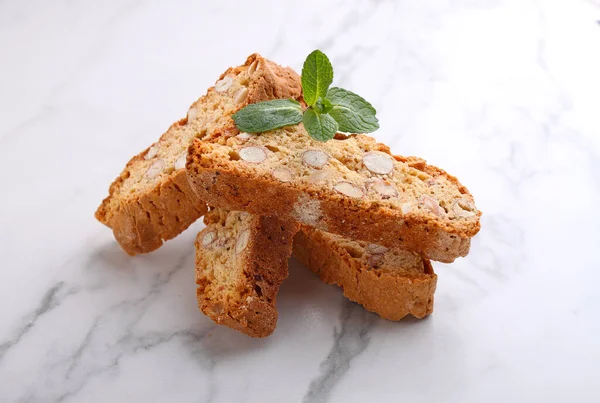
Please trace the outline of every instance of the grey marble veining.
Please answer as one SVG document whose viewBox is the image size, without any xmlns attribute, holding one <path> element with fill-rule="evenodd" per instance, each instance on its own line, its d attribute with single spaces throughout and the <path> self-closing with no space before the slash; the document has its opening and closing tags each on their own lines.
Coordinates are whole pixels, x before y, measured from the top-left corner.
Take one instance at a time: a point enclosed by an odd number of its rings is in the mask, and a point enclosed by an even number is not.
<svg viewBox="0 0 600 403">
<path fill-rule="evenodd" d="M 368 312 L 358 305 L 348 300 L 344 305 L 341 313 L 340 328 L 334 328 L 334 343 L 331 350 L 320 366 L 321 372 L 319 376 L 310 382 L 310 386 L 303 400 L 304 403 L 318 403 L 327 401 L 333 388 L 349 369 L 353 358 L 363 352 L 367 347 L 370 340 L 369 332 L 375 318 L 374 314 Z"/>
<path fill-rule="evenodd" d="M 174 2 L 0 1 L 0 173 L 3 185 L 0 206 L 0 402 L 320 402 L 412 402 L 599 401 L 600 311 L 600 254 L 600 115 L 600 4 L 594 0 L 500 0 L 276 2 Z M 199 313 L 195 301 L 193 238 L 203 224 L 198 223 L 151 255 L 130 258 L 120 250 L 109 231 L 93 219 L 93 212 L 127 159 L 155 140 L 229 65 L 238 65 L 253 51 L 300 70 L 304 57 L 316 47 L 326 52 L 334 63 L 335 83 L 359 93 L 376 105 L 382 128 L 374 135 L 400 155 L 417 155 L 459 177 L 472 192 L 483 214 L 481 231 L 473 241 L 470 255 L 450 265 L 434 264 L 439 277 L 434 315 L 425 320 L 386 321 L 346 300 L 339 289 L 324 284 L 294 260 L 278 298 L 279 322 L 275 334 L 265 340 L 254 340 L 217 325 Z"/>
</svg>

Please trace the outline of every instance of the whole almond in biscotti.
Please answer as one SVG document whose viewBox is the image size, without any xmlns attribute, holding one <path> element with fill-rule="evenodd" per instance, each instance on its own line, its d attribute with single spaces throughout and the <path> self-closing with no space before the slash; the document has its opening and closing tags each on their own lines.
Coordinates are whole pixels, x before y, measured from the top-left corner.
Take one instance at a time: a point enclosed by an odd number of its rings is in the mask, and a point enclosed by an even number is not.
<svg viewBox="0 0 600 403">
<path fill-rule="evenodd" d="M 321 150 L 317 149 L 312 149 L 303 152 L 302 157 L 302 162 L 306 165 L 310 167 L 319 169 L 323 167 L 327 162 L 329 158 L 327 154 Z"/>
<path fill-rule="evenodd" d="M 261 217 L 241 212 L 228 212 L 216 209 L 207 213 L 204 218 L 207 227 L 198 234 L 196 241 L 196 269 L 197 297 L 200 310 L 217 323 L 234 329 L 253 337 L 265 337 L 271 334 L 275 328 L 277 320 L 276 299 L 280 284 L 287 277 L 288 271 L 287 263 L 291 253 L 293 237 L 299 227 L 297 223 L 281 221 L 274 217 Z"/>
<path fill-rule="evenodd" d="M 264 148 L 254 146 L 247 146 L 240 149 L 239 154 L 241 159 L 248 162 L 257 163 L 261 163 L 267 159 L 267 154 Z"/>
<path fill-rule="evenodd" d="M 309 227 L 303 225 L 294 238 L 293 256 L 319 276 L 325 283 L 339 285 L 347 298 L 362 305 L 367 309 L 388 320 L 398 320 L 408 315 L 421 318 L 432 313 L 437 278 L 429 261 L 412 252 L 387 248 L 380 245 L 354 241 Z"/>
<path fill-rule="evenodd" d="M 359 198 L 363 197 L 363 192 L 359 187 L 355 185 L 350 182 L 344 181 L 340 181 L 333 186 L 333 189 L 340 193 L 349 197 L 355 198 Z"/>
<path fill-rule="evenodd" d="M 243 210 L 253 214 L 290 218 L 325 231 L 391 248 L 400 248 L 416 252 L 424 257 L 449 263 L 468 252 L 471 238 L 479 231 L 481 213 L 476 209 L 471 194 L 454 177 L 418 158 L 393 156 L 386 146 L 365 135 L 339 136 L 327 142 L 317 142 L 307 135 L 302 124 L 262 133 L 252 139 L 252 147 L 264 147 L 266 158 L 259 163 L 249 163 L 238 157 L 245 144 L 223 137 L 212 143 L 195 141 L 189 149 L 187 166 L 189 180 L 193 190 L 210 204 L 230 210 Z M 273 176 L 273 171 L 282 169 L 289 170 L 294 178 L 290 181 L 282 181 Z M 435 179 L 435 187 L 428 183 Z M 321 177 L 320 171 L 328 172 Z"/>
<path fill-rule="evenodd" d="M 368 152 L 363 155 L 362 159 L 363 163 L 367 169 L 371 172 L 375 174 L 390 174 L 394 168 L 393 159 L 390 155 L 384 153 L 375 151 L 376 152 Z"/>
<path fill-rule="evenodd" d="M 108 196 L 96 211 L 96 218 L 111 228 L 117 241 L 126 252 L 132 255 L 149 252 L 161 246 L 164 241 L 175 237 L 207 211 L 206 204 L 190 189 L 185 171 L 187 150 L 193 138 L 201 138 L 205 141 L 210 141 L 216 136 L 236 136 L 239 131 L 226 132 L 233 124 L 231 116 L 248 104 L 280 98 L 298 98 L 300 94 L 300 77 L 291 69 L 281 67 L 255 54 L 249 57 L 244 65 L 228 69 L 200 99 L 190 106 L 186 117 L 173 124 L 161 138 L 149 148 L 131 159 L 121 174 L 110 187 Z M 261 147 L 255 149 L 239 150 L 240 161 L 258 163 L 267 155 Z M 237 135 L 240 143 L 249 142 L 257 135 L 245 134 Z"/>
<path fill-rule="evenodd" d="M 210 231 L 210 230 L 204 232 L 202 237 L 201 238 L 201 242 L 202 246 L 206 248 L 207 247 L 213 243 L 218 237 L 216 231 Z"/>
</svg>

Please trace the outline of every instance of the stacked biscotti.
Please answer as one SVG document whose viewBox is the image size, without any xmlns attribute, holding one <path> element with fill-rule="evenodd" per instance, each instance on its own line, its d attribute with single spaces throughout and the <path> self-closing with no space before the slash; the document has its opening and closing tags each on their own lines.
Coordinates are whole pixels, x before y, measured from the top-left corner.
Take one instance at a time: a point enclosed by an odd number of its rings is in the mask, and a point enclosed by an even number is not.
<svg viewBox="0 0 600 403">
<path fill-rule="evenodd" d="M 470 240 L 478 231 L 480 215 L 469 192 L 452 176 L 418 158 L 393 156 L 386 146 L 365 135 L 336 135 L 334 140 L 323 143 L 311 139 L 300 124 L 257 135 L 239 132 L 231 115 L 250 103 L 283 98 L 301 99 L 300 79 L 293 70 L 279 66 L 257 55 L 251 55 L 243 66 L 227 69 L 205 95 L 192 105 L 185 118 L 172 125 L 159 141 L 133 158 L 111 186 L 107 197 L 97 211 L 96 217 L 111 228 L 119 243 L 128 254 L 148 253 L 177 235 L 204 214 L 205 227 L 196 238 L 196 265 L 197 299 L 200 310 L 215 321 L 254 337 L 263 337 L 273 333 L 277 321 L 276 298 L 279 287 L 287 276 L 287 261 L 291 253 L 325 282 L 340 285 L 345 296 L 387 319 L 397 320 L 409 314 L 421 318 L 431 313 L 437 278 L 429 259 L 449 262 L 468 253 Z"/>
</svg>

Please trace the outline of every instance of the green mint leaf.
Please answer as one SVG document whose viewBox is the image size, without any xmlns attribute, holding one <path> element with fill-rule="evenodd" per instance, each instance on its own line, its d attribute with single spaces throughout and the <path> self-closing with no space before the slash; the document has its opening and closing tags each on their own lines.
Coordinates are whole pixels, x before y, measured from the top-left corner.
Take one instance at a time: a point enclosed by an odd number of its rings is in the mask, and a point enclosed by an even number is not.
<svg viewBox="0 0 600 403">
<path fill-rule="evenodd" d="M 333 69 L 329 60 L 325 54 L 318 50 L 315 50 L 307 57 L 304 63 L 301 76 L 301 83 L 305 102 L 310 106 L 314 105 L 320 97 L 325 98 L 327 91 L 333 80 Z"/>
<path fill-rule="evenodd" d="M 283 127 L 300 123 L 303 117 L 301 104 L 293 99 L 279 99 L 251 104 L 241 109 L 232 116 L 235 124 L 240 131 L 251 133 L 259 133 L 268 131 Z"/>
<path fill-rule="evenodd" d="M 329 114 L 321 114 L 309 107 L 304 113 L 303 118 L 303 124 L 310 137 L 318 141 L 324 142 L 333 138 L 338 130 L 338 124 Z"/>
<path fill-rule="evenodd" d="M 379 125 L 375 110 L 372 105 L 363 98 L 354 93 L 341 88 L 333 87 L 327 92 L 327 97 L 333 106 L 328 114 L 339 124 L 339 131 L 350 133 L 370 133 L 378 129 Z"/>
<path fill-rule="evenodd" d="M 315 104 L 314 107 L 319 113 L 326 114 L 331 110 L 333 106 L 330 101 L 326 98 L 319 98 Z"/>
</svg>

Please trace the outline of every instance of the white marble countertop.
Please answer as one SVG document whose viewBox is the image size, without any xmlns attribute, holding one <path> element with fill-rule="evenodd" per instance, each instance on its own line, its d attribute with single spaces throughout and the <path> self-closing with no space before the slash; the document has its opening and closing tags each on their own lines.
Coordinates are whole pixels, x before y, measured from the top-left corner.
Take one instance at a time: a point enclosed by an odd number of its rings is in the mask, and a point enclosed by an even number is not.
<svg viewBox="0 0 600 403">
<path fill-rule="evenodd" d="M 600 6 L 597 1 L 498 0 L 281 2 L 25 1 L 0 2 L 0 176 L 0 402 L 508 402 L 599 402 L 600 394 L 600 213 Z M 306 55 L 317 47 L 329 54 L 336 72 L 336 83 L 362 95 L 377 107 L 382 128 L 375 134 L 398 154 L 418 155 L 458 176 L 471 190 L 485 216 L 469 256 L 449 265 L 435 264 L 439 276 L 435 313 L 426 320 L 385 321 L 345 299 L 338 288 L 322 284 L 311 272 L 293 261 L 277 302 L 280 314 L 277 331 L 267 339 L 255 340 L 214 324 L 196 309 L 192 243 L 200 222 L 153 254 L 130 258 L 119 249 L 109 230 L 94 220 L 93 212 L 128 158 L 155 140 L 228 66 L 240 64 L 253 51 L 299 70 Z"/>
</svg>

